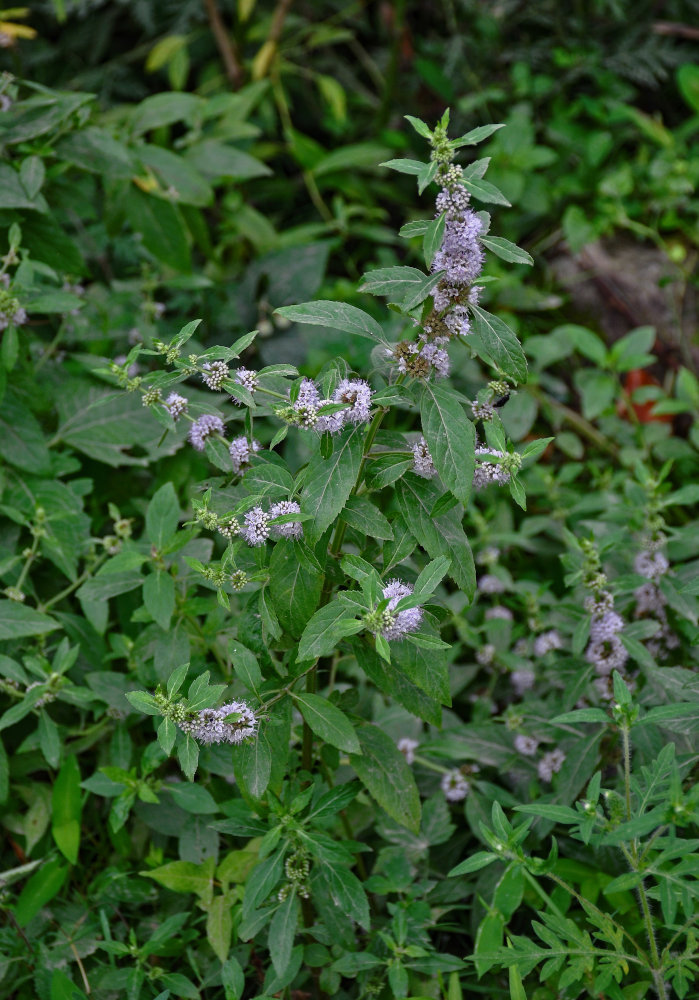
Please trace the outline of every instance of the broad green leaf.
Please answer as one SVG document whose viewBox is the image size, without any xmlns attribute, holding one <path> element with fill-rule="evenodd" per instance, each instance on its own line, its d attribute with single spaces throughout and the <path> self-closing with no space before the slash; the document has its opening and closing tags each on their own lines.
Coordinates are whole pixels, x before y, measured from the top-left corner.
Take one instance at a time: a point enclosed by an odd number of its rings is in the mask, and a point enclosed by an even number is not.
<svg viewBox="0 0 699 1000">
<path fill-rule="evenodd" d="M 158 726 L 157 731 L 157 738 L 159 743 L 165 754 L 170 755 L 172 751 L 175 742 L 177 731 L 175 723 L 170 718 L 164 718 Z"/>
<path fill-rule="evenodd" d="M 231 640 L 229 644 L 229 653 L 233 667 L 237 675 L 246 687 L 251 691 L 256 692 L 262 683 L 262 674 L 256 655 L 248 649 L 237 640 Z"/>
<path fill-rule="evenodd" d="M 512 263 L 533 265 L 534 261 L 531 255 L 513 243 L 501 237 L 495 237 L 487 235 L 479 237 L 482 244 L 502 259 Z"/>
<path fill-rule="evenodd" d="M 129 148 L 114 138 L 108 130 L 96 127 L 89 127 L 71 133 L 60 140 L 55 148 L 55 154 L 62 160 L 74 164 L 84 170 L 101 175 L 106 178 L 129 179 L 142 172 L 136 159 Z"/>
<path fill-rule="evenodd" d="M 423 275 L 420 283 L 410 290 L 400 304 L 403 311 L 407 313 L 422 303 L 440 282 L 444 276 L 445 271 L 438 271 L 429 275 Z"/>
<path fill-rule="evenodd" d="M 577 811 L 567 806 L 545 803 L 534 803 L 530 805 L 519 805 L 515 807 L 516 811 L 520 811 L 527 815 L 539 816 L 545 819 L 560 823 L 569 825 L 581 821 L 582 817 Z"/>
<path fill-rule="evenodd" d="M 319 450 L 316 451 L 307 469 L 301 504 L 303 512 L 313 515 L 314 520 L 307 530 L 307 534 L 313 538 L 319 538 L 328 527 L 333 524 L 345 505 L 356 482 L 361 463 L 364 428 L 360 425 L 342 433 L 333 439 L 333 452 L 327 459 L 323 458 Z"/>
<path fill-rule="evenodd" d="M 501 191 L 489 182 L 481 179 L 471 178 L 473 179 L 463 181 L 463 185 L 474 197 L 483 202 L 490 204 L 498 204 L 510 207 L 511 204 Z"/>
<path fill-rule="evenodd" d="M 131 691 L 126 693 L 126 698 L 133 706 L 137 710 L 145 714 L 152 715 L 160 715 L 161 711 L 152 695 L 147 692 L 141 691 Z"/>
<path fill-rule="evenodd" d="M 46 904 L 58 894 L 68 874 L 69 868 L 58 857 L 54 857 L 33 874 L 24 886 L 14 907 L 14 916 L 20 927 L 26 926 Z"/>
<path fill-rule="evenodd" d="M 143 877 L 150 878 L 166 888 L 176 892 L 189 893 L 194 893 L 205 903 L 210 903 L 213 896 L 213 886 L 214 872 L 216 863 L 214 857 L 209 857 L 200 865 L 187 861 L 174 861 L 154 869 L 138 872 Z"/>
<path fill-rule="evenodd" d="M 293 693 L 294 701 L 298 706 L 304 719 L 315 734 L 326 742 L 347 753 L 361 755 L 360 745 L 352 724 L 344 713 L 325 698 L 314 694 L 304 693 Z"/>
<path fill-rule="evenodd" d="M 51 457 L 42 428 L 29 408 L 25 406 L 13 390 L 7 389 L 0 408 L 0 456 L 7 462 L 25 471 L 41 475 L 47 474 L 51 467 Z"/>
<path fill-rule="evenodd" d="M 232 934 L 232 909 L 231 902 L 224 895 L 216 895 L 213 899 L 208 908 L 206 930 L 207 928 L 207 938 L 215 954 L 221 962 L 225 962 L 230 951 Z"/>
<path fill-rule="evenodd" d="M 12 640 L 27 636 L 44 634 L 60 627 L 59 623 L 47 615 L 40 613 L 21 603 L 7 599 L 0 599 L 0 640 Z"/>
<path fill-rule="evenodd" d="M 185 782 L 168 782 L 164 787 L 172 796 L 176 803 L 187 812 L 204 815 L 212 814 L 219 811 L 218 805 L 211 794 L 201 785 Z"/>
<path fill-rule="evenodd" d="M 177 749 L 178 757 L 182 770 L 186 777 L 192 782 L 197 770 L 199 754 L 199 747 L 195 740 L 187 734 L 184 740 L 180 743 Z"/>
<path fill-rule="evenodd" d="M 476 127 L 460 137 L 450 141 L 450 144 L 453 149 L 457 149 L 467 145 L 475 145 L 485 140 L 496 131 L 505 126 L 503 122 L 499 124 L 490 124 Z"/>
<path fill-rule="evenodd" d="M 393 532 L 388 521 L 375 505 L 366 497 L 351 496 L 348 500 L 341 514 L 343 520 L 350 526 L 358 530 L 369 537 L 384 540 L 393 538 Z"/>
<path fill-rule="evenodd" d="M 82 802 L 80 785 L 81 777 L 77 759 L 74 754 L 70 754 L 66 758 L 54 782 L 52 793 L 52 834 L 55 842 L 61 852 L 72 865 L 77 863 L 80 838 L 80 824 L 82 809 Z"/>
<path fill-rule="evenodd" d="M 168 482 L 157 491 L 148 505 L 146 512 L 146 534 L 150 542 L 160 551 L 170 540 L 177 530 L 180 512 L 176 494 L 172 483 Z"/>
<path fill-rule="evenodd" d="M 607 724 L 611 721 L 609 716 L 602 709 L 594 708 L 588 708 L 584 709 L 577 709 L 561 715 L 557 716 L 550 720 L 553 725 L 559 724 L 580 722 L 599 723 Z"/>
<path fill-rule="evenodd" d="M 367 897 L 360 881 L 352 872 L 346 869 L 329 865 L 322 865 L 319 871 L 321 881 L 332 900 L 342 913 L 348 916 L 366 930 L 370 928 L 370 915 Z"/>
<path fill-rule="evenodd" d="M 500 370 L 515 379 L 520 383 L 527 382 L 527 364 L 525 356 L 519 341 L 513 331 L 498 317 L 474 305 L 470 307 L 473 317 L 473 329 L 486 353 Z M 477 351 L 480 344 L 475 343 Z"/>
<path fill-rule="evenodd" d="M 392 818 L 417 834 L 420 827 L 420 799 L 414 776 L 404 757 L 390 737 L 376 726 L 366 725 L 357 730 L 362 756 L 351 755 L 351 765 L 373 798 Z"/>
<path fill-rule="evenodd" d="M 388 295 L 396 302 L 422 283 L 425 278 L 425 274 L 417 268 L 402 266 L 393 266 L 378 269 L 365 273 L 362 277 L 359 290 L 374 295 Z"/>
<path fill-rule="evenodd" d="M 141 234 L 144 246 L 161 262 L 179 272 L 191 272 L 191 258 L 187 232 L 180 210 L 169 201 L 152 195 L 145 194 L 135 187 L 131 187 L 126 204 L 127 217 L 134 231 Z"/>
<path fill-rule="evenodd" d="M 272 763 L 272 755 L 269 743 L 264 732 L 259 732 L 257 737 L 243 743 L 235 749 L 233 758 L 234 770 L 237 779 L 253 798 L 260 799 L 269 785 Z"/>
<path fill-rule="evenodd" d="M 475 460 L 475 433 L 473 425 L 466 416 L 463 406 L 450 390 L 435 382 L 424 382 L 421 386 L 420 407 L 423 433 L 437 470 L 445 486 L 463 503 L 467 502 L 471 492 Z"/>
<path fill-rule="evenodd" d="M 297 657 L 298 662 L 313 660 L 330 654 L 334 652 L 338 643 L 347 633 L 341 623 L 347 616 L 347 608 L 339 601 L 332 601 L 319 609 L 309 621 L 300 639 Z"/>
<path fill-rule="evenodd" d="M 143 597 L 145 606 L 149 613 L 163 630 L 167 630 L 175 607 L 175 586 L 173 576 L 168 571 L 158 571 L 148 575 L 143 584 Z"/>
<path fill-rule="evenodd" d="M 274 969 L 279 976 L 286 970 L 290 960 L 299 917 L 299 908 L 295 892 L 291 891 L 279 906 L 271 922 L 268 937 L 268 945 Z"/>
<path fill-rule="evenodd" d="M 498 913 L 493 912 L 483 916 L 477 931 L 474 952 L 474 962 L 479 978 L 496 963 L 488 956 L 502 945 L 505 922 L 502 916 Z"/>
<path fill-rule="evenodd" d="M 287 632 L 295 637 L 300 637 L 316 609 L 321 595 L 323 580 L 323 575 L 296 558 L 294 541 L 283 539 L 275 544 L 270 561 L 270 576 L 269 591 L 274 610 L 280 623 Z"/>
<path fill-rule="evenodd" d="M 349 304 L 327 300 L 320 300 L 299 305 L 279 307 L 276 312 L 292 322 L 303 324 L 316 325 L 351 333 L 379 342 L 383 342 L 384 336 L 381 326 L 368 314 L 362 310 Z"/>
<path fill-rule="evenodd" d="M 392 159 L 379 164 L 380 167 L 385 167 L 396 171 L 400 173 L 412 175 L 419 175 L 425 166 L 424 162 L 408 159 L 400 159 Z"/>
<path fill-rule="evenodd" d="M 431 268 L 436 253 L 440 248 L 443 238 L 446 222 L 446 214 L 442 213 L 430 223 L 424 233 L 423 240 L 423 253 L 427 267 Z"/>
<path fill-rule="evenodd" d="M 498 859 L 498 855 L 494 853 L 481 851 L 474 854 L 457 865 L 449 871 L 448 877 L 455 877 L 460 875 L 467 874 L 480 870 Z"/>
</svg>

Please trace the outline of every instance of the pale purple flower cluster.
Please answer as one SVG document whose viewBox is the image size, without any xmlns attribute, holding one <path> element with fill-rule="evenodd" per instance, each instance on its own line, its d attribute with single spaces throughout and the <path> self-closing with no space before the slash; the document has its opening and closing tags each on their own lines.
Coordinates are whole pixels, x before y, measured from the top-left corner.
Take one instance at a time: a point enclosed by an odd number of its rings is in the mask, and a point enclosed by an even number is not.
<svg viewBox="0 0 699 1000">
<path fill-rule="evenodd" d="M 229 452 L 232 461 L 233 471 L 238 475 L 243 467 L 249 463 L 251 451 L 254 453 L 260 450 L 261 446 L 259 442 L 253 439 L 251 446 L 247 436 L 242 435 L 233 439 L 229 446 Z"/>
<path fill-rule="evenodd" d="M 297 398 L 293 405 L 294 409 L 301 417 L 301 425 L 322 432 L 337 433 L 350 423 L 357 424 L 369 421 L 373 391 L 364 379 L 343 379 L 335 389 L 330 399 L 321 399 L 318 389 L 312 380 L 303 378 Z M 318 415 L 318 409 L 329 404 L 346 404 L 344 408 L 333 413 Z"/>
<path fill-rule="evenodd" d="M 242 367 L 234 370 L 234 381 L 242 386 L 252 393 L 258 388 L 258 383 L 257 372 Z"/>
<path fill-rule="evenodd" d="M 193 719 L 188 719 L 179 723 L 179 727 L 199 743 L 208 744 L 220 743 L 239 744 L 245 740 L 256 735 L 258 726 L 258 721 L 253 710 L 244 701 L 234 701 L 224 705 L 217 709 L 206 709 L 199 711 Z M 228 718 L 235 715 L 238 718 Z"/>
<path fill-rule="evenodd" d="M 506 588 L 504 582 L 498 577 L 493 574 L 485 574 L 478 579 L 477 588 L 481 593 L 488 594 L 494 594 L 503 593 Z"/>
<path fill-rule="evenodd" d="M 637 554 L 634 561 L 634 569 L 636 573 L 650 580 L 655 581 L 668 572 L 669 568 L 669 562 L 666 556 L 662 552 L 658 551 L 653 552 L 644 550 Z"/>
<path fill-rule="evenodd" d="M 450 360 L 447 352 L 442 345 L 447 342 L 445 338 L 438 337 L 428 342 L 422 336 L 417 342 L 405 346 L 406 356 L 399 356 L 397 366 L 400 373 L 410 373 L 416 361 L 420 360 L 427 365 L 426 374 L 433 370 L 437 377 L 446 378 L 450 371 Z"/>
<path fill-rule="evenodd" d="M 397 579 L 392 579 L 383 589 L 383 597 L 389 601 L 387 611 L 392 620 L 382 630 L 383 637 L 389 641 L 399 639 L 405 634 L 416 631 L 419 627 L 423 616 L 423 611 L 421 607 L 405 609 L 394 613 L 394 609 L 400 599 L 413 593 L 413 587 Z"/>
<path fill-rule="evenodd" d="M 539 741 L 532 737 L 522 734 L 516 734 L 514 742 L 515 750 L 520 754 L 524 756 L 532 756 L 536 754 L 539 745 Z"/>
<path fill-rule="evenodd" d="M 220 416 L 213 414 L 204 414 L 193 421 L 188 434 L 189 440 L 196 450 L 203 451 L 207 439 L 213 435 L 224 435 L 224 422 Z"/>
<path fill-rule="evenodd" d="M 545 754 L 539 762 L 537 768 L 539 777 L 542 781 L 551 782 L 554 774 L 559 772 L 566 758 L 565 754 L 560 749 L 556 749 Z"/>
<path fill-rule="evenodd" d="M 470 790 L 470 785 L 461 771 L 457 769 L 453 769 L 444 775 L 441 781 L 441 788 L 447 801 L 454 802 L 462 800 L 466 797 Z"/>
<path fill-rule="evenodd" d="M 441 190 L 436 202 L 437 213 L 445 212 L 445 228 L 441 246 L 435 255 L 432 265 L 432 272 L 444 270 L 446 274 L 433 295 L 435 308 L 439 313 L 448 308 L 454 299 L 458 299 L 465 286 L 471 285 L 481 273 L 484 260 L 484 254 L 479 239 L 483 226 L 481 219 L 469 208 L 469 194 L 462 185 L 454 184 Z"/>
<path fill-rule="evenodd" d="M 512 622 L 513 618 L 513 615 L 510 609 L 502 605 L 496 605 L 487 609 L 485 613 L 485 619 L 486 621 L 499 619 Z"/>
<path fill-rule="evenodd" d="M 485 666 L 491 665 L 495 657 L 496 649 L 493 644 L 486 644 L 477 650 L 475 656 L 476 660 L 480 665 Z"/>
<path fill-rule="evenodd" d="M 480 490 L 492 483 L 504 485 L 510 481 L 510 473 L 499 464 L 488 459 L 505 459 L 504 452 L 479 445 L 475 450 L 476 464 L 473 479 L 473 486 L 474 490 Z"/>
<path fill-rule="evenodd" d="M 534 655 L 538 657 L 542 657 L 550 651 L 556 650 L 562 648 L 562 640 L 557 630 L 553 629 L 538 635 L 534 641 L 533 648 Z"/>
<path fill-rule="evenodd" d="M 397 747 L 404 756 L 407 764 L 411 765 L 415 759 L 415 751 L 419 745 L 418 741 L 408 737 L 403 737 L 397 742 Z"/>
<path fill-rule="evenodd" d="M 187 399 L 176 392 L 171 392 L 166 399 L 164 404 L 166 408 L 175 422 L 187 411 L 188 405 Z"/>
<path fill-rule="evenodd" d="M 220 391 L 223 381 L 229 376 L 229 370 L 227 365 L 224 361 L 218 360 L 211 362 L 207 362 L 202 365 L 203 369 L 202 378 L 207 387 L 214 391 Z"/>
<path fill-rule="evenodd" d="M 628 658 L 628 652 L 617 634 L 624 628 L 624 621 L 614 610 L 610 608 L 601 614 L 594 614 L 591 621 L 590 634 L 590 641 L 585 653 L 586 658 L 594 667 L 597 674 L 601 676 L 609 676 L 613 670 L 622 670 Z"/>
<path fill-rule="evenodd" d="M 15 300 L 11 300 L 14 304 L 11 308 L 6 311 L 0 311 L 0 331 L 5 330 L 9 325 L 18 326 L 25 324 L 28 318 L 26 310 L 18 305 Z"/>
<path fill-rule="evenodd" d="M 519 669 L 512 672 L 510 676 L 511 682 L 517 696 L 522 697 L 527 691 L 532 689 L 536 679 L 534 671 L 530 669 Z"/>
<path fill-rule="evenodd" d="M 420 437 L 420 439 L 411 446 L 413 454 L 413 470 L 417 475 L 427 479 L 433 478 L 438 474 L 424 437 Z"/>
<path fill-rule="evenodd" d="M 285 523 L 271 526 L 272 535 L 279 538 L 296 539 L 303 537 L 303 527 L 301 522 L 297 521 L 293 521 Z M 269 514 L 270 519 L 290 514 L 300 513 L 300 506 L 296 501 L 284 500 L 276 503 L 271 506 Z"/>
<path fill-rule="evenodd" d="M 479 403 L 478 401 L 474 401 L 471 405 L 472 415 L 475 420 L 481 419 L 485 421 L 492 420 L 495 414 L 495 409 L 492 403 L 488 402 Z"/>
<path fill-rule="evenodd" d="M 270 527 L 269 525 L 270 515 L 264 511 L 261 507 L 257 506 L 245 513 L 244 524 L 240 532 L 241 535 L 250 546 L 255 547 L 259 546 L 265 543 L 270 536 Z"/>
</svg>

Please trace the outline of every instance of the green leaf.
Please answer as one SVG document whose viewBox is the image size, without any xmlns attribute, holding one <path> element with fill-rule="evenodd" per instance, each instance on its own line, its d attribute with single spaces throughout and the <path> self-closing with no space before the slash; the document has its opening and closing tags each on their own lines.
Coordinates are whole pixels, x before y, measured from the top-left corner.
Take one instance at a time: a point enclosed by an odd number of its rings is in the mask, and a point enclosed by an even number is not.
<svg viewBox="0 0 699 1000">
<path fill-rule="evenodd" d="M 126 697 L 136 710 L 149 715 L 160 715 L 161 711 L 152 695 L 147 692 L 141 691 L 131 691 L 126 693 Z"/>
<path fill-rule="evenodd" d="M 364 428 L 359 425 L 333 438 L 333 452 L 326 460 L 317 449 L 308 466 L 301 503 L 302 512 L 314 515 L 313 527 L 306 530 L 312 538 L 318 538 L 336 519 L 345 505 L 356 482 L 361 463 Z"/>
<path fill-rule="evenodd" d="M 419 175 L 426 165 L 424 162 L 408 159 L 397 158 L 386 161 L 379 164 L 380 167 L 385 167 L 404 174 L 415 175 Z"/>
<path fill-rule="evenodd" d="M 246 687 L 251 691 L 256 692 L 262 683 L 262 675 L 256 655 L 244 646 L 237 640 L 231 640 L 229 644 L 229 653 L 235 673 Z"/>
<path fill-rule="evenodd" d="M 423 433 L 437 470 L 445 486 L 463 503 L 467 502 L 471 491 L 474 471 L 475 433 L 473 425 L 466 415 L 463 407 L 451 390 L 433 382 L 422 382 L 420 406 Z"/>
<path fill-rule="evenodd" d="M 133 186 L 126 202 L 126 214 L 134 231 L 141 234 L 144 246 L 161 262 L 179 272 L 191 272 L 191 258 L 187 232 L 180 210 L 168 200 L 145 194 Z"/>
<path fill-rule="evenodd" d="M 47 474 L 51 467 L 51 458 L 41 426 L 31 411 L 20 400 L 12 390 L 8 389 L 4 396 L 0 410 L 0 456 L 12 465 L 29 472 L 41 475 Z"/>
<path fill-rule="evenodd" d="M 527 382 L 527 362 L 519 341 L 512 330 L 498 317 L 474 305 L 470 307 L 473 317 L 473 329 L 480 342 L 475 344 L 477 352 L 480 345 L 495 364 L 504 373 L 522 383 Z"/>
<path fill-rule="evenodd" d="M 404 117 L 412 126 L 418 134 L 427 139 L 431 139 L 432 135 L 431 131 L 425 122 L 418 118 L 410 115 L 405 115 Z"/>
<path fill-rule="evenodd" d="M 299 911 L 298 902 L 294 891 L 291 891 L 278 908 L 271 922 L 268 935 L 268 944 L 275 972 L 280 976 L 285 971 L 290 961 L 296 932 L 298 924 Z"/>
<path fill-rule="evenodd" d="M 302 662 L 316 659 L 331 654 L 335 649 L 340 639 L 347 634 L 341 622 L 347 617 L 347 608 L 339 601 L 332 601 L 319 609 L 309 621 L 301 637 L 298 648 L 297 661 Z"/>
<path fill-rule="evenodd" d="M 0 163 L 0 209 L 39 209 L 39 205 L 35 201 L 33 197 L 28 196 L 27 191 L 21 182 L 19 173 L 8 163 Z"/>
<path fill-rule="evenodd" d="M 387 519 L 369 499 L 365 497 L 352 496 L 348 500 L 341 514 L 342 519 L 350 526 L 358 530 L 369 537 L 384 540 L 393 538 L 393 531 Z"/>
<path fill-rule="evenodd" d="M 283 539 L 275 544 L 270 561 L 270 573 L 269 592 L 274 610 L 284 630 L 295 638 L 300 637 L 319 603 L 324 576 L 297 558 L 294 541 Z"/>
<path fill-rule="evenodd" d="M 226 962 L 230 951 L 232 935 L 232 908 L 230 900 L 222 895 L 216 895 L 208 908 L 206 928 L 207 932 L 207 938 L 214 952 L 221 962 Z"/>
<path fill-rule="evenodd" d="M 175 723 L 170 718 L 164 718 L 159 725 L 157 729 L 157 739 L 164 753 L 169 756 L 171 753 L 175 742 L 177 731 Z"/>
<path fill-rule="evenodd" d="M 216 862 L 214 858 L 210 857 L 201 864 L 197 864 L 187 861 L 174 861 L 154 869 L 138 872 L 143 877 L 150 878 L 166 888 L 176 892 L 189 893 L 194 893 L 206 903 L 210 903 L 213 896 L 213 881 Z"/>
<path fill-rule="evenodd" d="M 682 719 L 688 717 L 695 718 L 699 715 L 699 711 L 695 702 L 687 702 L 660 706 L 652 709 L 636 722 L 636 726 L 648 724 L 661 724 L 665 722 Z"/>
<path fill-rule="evenodd" d="M 501 237 L 495 237 L 487 235 L 479 237 L 481 243 L 503 260 L 513 263 L 531 265 L 533 265 L 534 261 L 531 255 L 513 243 Z"/>
<path fill-rule="evenodd" d="M 535 803 L 530 805 L 519 805 L 515 807 L 516 811 L 520 811 L 527 815 L 539 816 L 552 821 L 568 825 L 580 822 L 582 818 L 580 814 L 575 810 L 567 806 L 545 803 Z"/>
<path fill-rule="evenodd" d="M 425 230 L 423 240 L 423 254 L 427 268 L 431 268 L 434 258 L 442 243 L 446 221 L 446 213 L 442 213 L 429 224 Z"/>
<path fill-rule="evenodd" d="M 77 864 L 80 839 L 80 824 L 82 809 L 82 802 L 80 785 L 81 777 L 77 759 L 74 754 L 70 754 L 66 758 L 54 782 L 52 793 L 52 834 L 55 842 L 61 852 L 71 864 Z"/>
<path fill-rule="evenodd" d="M 553 724 L 564 724 L 579 722 L 600 723 L 609 724 L 610 718 L 602 709 L 594 708 L 587 708 L 574 710 L 555 717 L 549 721 Z"/>
<path fill-rule="evenodd" d="M 351 764 L 360 779 L 377 803 L 395 820 L 417 834 L 420 827 L 420 799 L 414 776 L 404 757 L 390 737 L 376 726 L 366 725 L 357 730 L 362 756 L 352 755 L 350 759 Z"/>
<path fill-rule="evenodd" d="M 46 904 L 58 894 L 68 874 L 69 869 L 58 857 L 54 857 L 45 864 L 39 871 L 32 875 L 24 886 L 14 907 L 14 916 L 20 927 L 26 926 Z"/>
<path fill-rule="evenodd" d="M 176 494 L 172 483 L 168 482 L 157 491 L 148 505 L 145 518 L 146 534 L 150 542 L 160 551 L 164 548 L 176 532 L 179 521 L 180 512 Z"/>
<path fill-rule="evenodd" d="M 50 996 L 50 1000 L 87 1000 L 86 994 L 74 984 L 70 978 L 65 973 L 56 968 L 51 975 Z"/>
<path fill-rule="evenodd" d="M 480 870 L 498 859 L 498 855 L 491 852 L 478 852 L 457 865 L 449 871 L 448 877 L 455 877 L 460 875 L 467 874 Z"/>
<path fill-rule="evenodd" d="M 190 664 L 188 662 L 181 665 L 174 670 L 168 679 L 167 684 L 167 696 L 171 699 L 179 692 L 186 679 Z"/>
<path fill-rule="evenodd" d="M 175 588 L 174 579 L 168 571 L 158 571 L 148 575 L 143 584 L 143 597 L 145 606 L 149 613 L 163 630 L 167 630 L 175 607 Z"/>
<path fill-rule="evenodd" d="M 450 144 L 453 149 L 457 149 L 467 145 L 475 145 L 485 140 L 496 131 L 505 126 L 503 122 L 500 124 L 490 124 L 477 127 L 460 137 L 450 141 Z"/>
<path fill-rule="evenodd" d="M 476 936 L 474 952 L 474 962 L 479 978 L 495 964 L 492 958 L 487 957 L 502 945 L 505 922 L 502 916 L 498 913 L 490 913 L 481 920 Z"/>
<path fill-rule="evenodd" d="M 248 792 L 254 798 L 259 799 L 267 789 L 270 780 L 272 763 L 272 755 L 270 746 L 264 732 L 260 732 L 256 738 L 245 742 L 236 748 L 234 752 L 234 770 L 237 780 Z"/>
<path fill-rule="evenodd" d="M 407 313 L 423 302 L 443 278 L 446 272 L 442 271 L 438 271 L 429 275 L 423 275 L 421 280 L 405 297 L 400 304 L 402 311 Z"/>
<path fill-rule="evenodd" d="M 117 140 L 105 128 L 89 127 L 78 131 L 72 132 L 60 140 L 55 147 L 55 153 L 61 160 L 74 164 L 84 170 L 101 175 L 106 178 L 121 179 L 127 180 L 142 172 L 136 159 L 128 147 Z"/>
<path fill-rule="evenodd" d="M 48 616 L 18 602 L 7 599 L 0 599 L 0 640 L 11 640 L 27 636 L 44 634 L 60 627 L 59 623 Z"/>
<path fill-rule="evenodd" d="M 367 931 L 370 927 L 370 916 L 367 896 L 359 879 L 351 872 L 345 868 L 336 867 L 331 865 L 324 865 L 319 868 L 320 880 L 335 905 L 339 908 L 340 912 L 356 922 Z"/>
<path fill-rule="evenodd" d="M 315 734 L 324 741 L 347 753 L 361 755 L 360 744 L 352 724 L 344 713 L 325 698 L 314 694 L 304 693 L 293 693 L 293 697 L 299 708 L 304 719 Z"/>
<path fill-rule="evenodd" d="M 178 747 L 178 758 L 183 772 L 190 781 L 193 781 L 198 766 L 199 750 L 198 745 L 194 739 L 187 734 Z"/>
<path fill-rule="evenodd" d="M 318 301 L 278 308 L 276 312 L 292 322 L 303 324 L 316 325 L 351 333 L 378 342 L 384 342 L 383 329 L 371 316 L 362 310 L 349 304 L 327 300 Z"/>
<path fill-rule="evenodd" d="M 359 290 L 374 295 L 388 295 L 396 301 L 403 297 L 424 281 L 426 275 L 417 268 L 402 266 L 394 266 L 378 269 L 365 273 L 362 277 Z"/>
<path fill-rule="evenodd" d="M 169 782 L 163 786 L 172 796 L 177 805 L 187 812 L 204 815 L 214 814 L 219 811 L 218 805 L 211 794 L 201 785 L 186 782 Z"/>
<path fill-rule="evenodd" d="M 474 197 L 483 202 L 491 204 L 498 204 L 510 207 L 511 204 L 501 191 L 491 183 L 481 179 L 472 178 L 468 180 L 463 179 L 463 185 Z"/>
</svg>

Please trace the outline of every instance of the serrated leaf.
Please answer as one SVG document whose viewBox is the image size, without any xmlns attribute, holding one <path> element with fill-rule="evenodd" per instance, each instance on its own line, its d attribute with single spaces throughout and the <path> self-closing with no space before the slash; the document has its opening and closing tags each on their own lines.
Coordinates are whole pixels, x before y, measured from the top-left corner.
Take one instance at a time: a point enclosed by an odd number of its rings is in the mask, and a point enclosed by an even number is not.
<svg viewBox="0 0 699 1000">
<path fill-rule="evenodd" d="M 353 768 L 369 792 L 379 805 L 395 820 L 417 834 L 420 827 L 420 798 L 413 774 L 404 757 L 390 737 L 376 726 L 364 725 L 357 732 L 363 756 L 352 755 L 350 760 Z"/>
<path fill-rule="evenodd" d="M 503 122 L 499 124 L 490 124 L 477 127 L 460 137 L 450 141 L 450 144 L 453 149 L 457 149 L 467 145 L 475 145 L 485 140 L 496 131 L 505 126 Z"/>
<path fill-rule="evenodd" d="M 451 390 L 436 383 L 424 382 L 421 387 L 420 407 L 423 433 L 436 468 L 445 486 L 463 503 L 467 502 L 471 492 L 475 461 L 475 431 L 473 425 L 466 415 L 463 407 Z"/>
<path fill-rule="evenodd" d="M 316 539 L 333 523 L 344 507 L 356 482 L 361 463 L 364 428 L 360 425 L 337 435 L 333 440 L 333 453 L 327 458 L 323 458 L 318 450 L 308 465 L 301 505 L 303 512 L 313 515 L 314 523 L 307 533 Z"/>
<path fill-rule="evenodd" d="M 293 697 L 299 708 L 304 719 L 314 733 L 326 742 L 345 752 L 357 755 L 361 754 L 360 744 L 352 724 L 344 713 L 326 699 L 318 695 L 307 693 L 294 693 Z"/>
<path fill-rule="evenodd" d="M 534 261 L 530 254 L 513 243 L 501 237 L 495 237 L 487 235 L 479 237 L 482 244 L 502 259 L 509 262 L 520 264 L 533 265 Z"/>
<path fill-rule="evenodd" d="M 362 310 L 346 303 L 324 300 L 277 308 L 276 313 L 293 322 L 327 327 L 358 335 L 382 343 L 384 339 L 382 328 L 371 316 Z"/>
<path fill-rule="evenodd" d="M 487 354 L 501 371 L 523 384 L 527 379 L 527 364 L 525 356 L 519 341 L 513 331 L 498 317 L 474 305 L 470 307 L 473 317 L 473 329 Z M 480 344 L 475 343 L 477 351 Z"/>
</svg>

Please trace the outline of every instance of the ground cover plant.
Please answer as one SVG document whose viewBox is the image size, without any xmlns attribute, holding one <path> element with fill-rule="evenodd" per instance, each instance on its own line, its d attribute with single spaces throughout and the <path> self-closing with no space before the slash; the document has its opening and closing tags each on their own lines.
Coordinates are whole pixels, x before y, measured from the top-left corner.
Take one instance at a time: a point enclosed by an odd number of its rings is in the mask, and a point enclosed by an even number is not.
<svg viewBox="0 0 699 1000">
<path fill-rule="evenodd" d="M 563 171 L 592 107 L 555 108 L 546 151 L 536 142 L 525 98 L 550 94 L 540 77 L 514 72 L 523 102 L 502 125 L 478 125 L 465 109 L 393 123 L 378 140 L 325 150 L 299 139 L 291 101 L 283 132 L 301 171 L 284 177 L 271 109 L 283 107 L 293 73 L 268 47 L 270 88 L 245 55 L 270 36 L 239 9 L 243 77 L 230 92 L 175 90 L 104 108 L 88 93 L 5 76 L 2 80 L 0 434 L 0 824 L 0 996 L 62 998 L 461 997 L 690 997 L 696 994 L 697 796 L 697 381 L 690 339 L 694 200 L 663 152 L 639 152 L 632 176 L 653 181 L 639 196 L 603 183 L 590 196 L 580 171 Z M 540 233 L 562 226 L 570 245 L 624 229 L 653 243 L 684 303 L 672 323 L 678 351 L 669 359 L 649 322 L 607 339 L 581 321 L 540 263 Z M 174 89 L 203 35 L 159 49 Z M 285 22 L 300 52 L 311 28 L 302 14 Z M 580 228 L 568 198 L 587 197 L 591 226 Z M 694 115 L 671 134 L 678 150 L 697 126 Z M 119 83 L 142 87 L 137 71 L 122 68 Z M 692 108 L 692 71 L 679 77 Z M 443 86 L 423 59 L 420 73 Z"/>
</svg>

